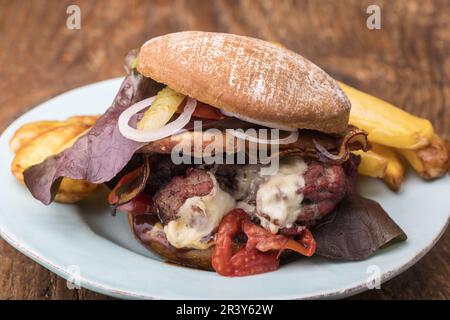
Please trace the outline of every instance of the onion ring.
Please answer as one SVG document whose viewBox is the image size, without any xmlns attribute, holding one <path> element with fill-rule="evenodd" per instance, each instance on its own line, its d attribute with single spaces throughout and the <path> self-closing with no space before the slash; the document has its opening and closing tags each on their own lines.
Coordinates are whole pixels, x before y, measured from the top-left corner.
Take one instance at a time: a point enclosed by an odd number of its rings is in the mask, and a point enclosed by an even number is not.
<svg viewBox="0 0 450 320">
<path fill-rule="evenodd" d="M 235 129 L 227 129 L 226 132 L 229 133 L 239 139 L 260 144 L 269 144 L 273 145 L 288 144 L 294 143 L 298 139 L 299 135 L 298 131 L 299 130 L 290 132 L 290 133 L 287 137 L 280 139 L 279 138 L 275 139 L 264 139 L 253 136 L 248 134 L 244 132 L 239 131 Z"/>
<path fill-rule="evenodd" d="M 130 119 L 138 112 L 146 108 L 155 100 L 156 96 L 154 96 L 140 101 L 126 109 L 119 117 L 118 124 L 120 132 L 125 138 L 139 142 L 149 142 L 161 139 L 173 135 L 182 129 L 189 122 L 198 102 L 194 99 L 187 97 L 187 101 L 182 113 L 178 117 L 177 119 L 167 124 L 162 128 L 148 132 L 144 132 L 131 127 L 129 124 Z"/>
<path fill-rule="evenodd" d="M 254 119 L 249 117 L 239 115 L 220 109 L 221 113 L 229 117 L 234 117 L 241 120 L 252 123 L 264 126 L 270 128 L 278 129 L 291 132 L 298 131 L 298 130 L 299 129 L 286 126 L 280 125 L 274 123 L 257 120 Z"/>
</svg>

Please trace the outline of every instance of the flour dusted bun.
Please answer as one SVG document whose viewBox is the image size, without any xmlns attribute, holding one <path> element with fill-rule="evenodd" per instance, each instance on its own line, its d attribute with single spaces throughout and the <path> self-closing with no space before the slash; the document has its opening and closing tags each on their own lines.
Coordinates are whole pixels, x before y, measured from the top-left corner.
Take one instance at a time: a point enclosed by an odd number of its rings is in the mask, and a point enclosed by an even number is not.
<svg viewBox="0 0 450 320">
<path fill-rule="evenodd" d="M 329 133 L 338 133 L 346 130 L 351 106 L 348 99 L 335 81 L 319 67 L 301 56 L 289 50 L 259 39 L 229 34 L 191 31 L 164 35 L 150 40 L 143 45 L 140 51 L 137 70 L 145 76 L 167 85 L 178 92 L 227 111 L 258 120 L 296 128 L 312 129 Z"/>
</svg>

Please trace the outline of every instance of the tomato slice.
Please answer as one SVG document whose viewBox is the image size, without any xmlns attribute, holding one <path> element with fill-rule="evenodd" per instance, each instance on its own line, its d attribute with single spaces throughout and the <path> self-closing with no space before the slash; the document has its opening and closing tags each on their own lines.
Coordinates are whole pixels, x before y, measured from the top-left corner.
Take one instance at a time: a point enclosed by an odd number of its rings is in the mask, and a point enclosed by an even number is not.
<svg viewBox="0 0 450 320">
<path fill-rule="evenodd" d="M 152 198 L 148 195 L 144 193 L 141 193 L 136 197 L 132 200 L 124 204 L 117 207 L 117 210 L 128 213 L 135 214 L 133 215 L 151 214 L 155 213 L 154 204 Z"/>
<path fill-rule="evenodd" d="M 292 250 L 306 256 L 311 256 L 316 251 L 316 244 L 309 230 L 305 229 L 300 236 L 299 242 L 282 235 L 275 235 L 262 227 L 251 222 L 243 209 L 234 209 L 227 214 L 221 221 L 216 237 L 215 245 L 212 256 L 212 267 L 220 274 L 226 276 L 244 276 L 273 271 L 279 268 L 279 257 L 281 252 L 286 249 Z M 233 255 L 232 249 L 233 239 L 239 232 L 244 232 L 247 237 L 247 242 L 238 252 Z"/>
<path fill-rule="evenodd" d="M 241 209 L 235 209 L 226 214 L 219 225 L 218 231 L 216 235 L 215 246 L 212 255 L 212 267 L 220 274 L 226 276 L 234 276 L 236 272 L 236 266 L 231 265 L 233 237 L 241 230 L 241 223 L 246 217 L 245 211 Z"/>
<path fill-rule="evenodd" d="M 220 112 L 220 110 L 208 104 L 198 101 L 197 100 L 197 105 L 192 115 L 193 117 L 202 118 L 200 119 L 219 120 L 224 119 L 226 116 Z M 184 103 L 182 103 L 177 111 L 177 113 L 181 113 L 182 112 L 184 107 Z"/>
<path fill-rule="evenodd" d="M 262 252 L 266 252 L 272 250 L 283 250 L 286 244 L 290 239 L 282 235 L 275 235 L 270 232 L 262 227 L 257 225 L 247 220 L 242 223 L 242 228 L 243 232 L 247 235 L 248 240 L 246 246 L 248 247 L 255 248 Z"/>
<path fill-rule="evenodd" d="M 230 261 L 230 263 L 234 271 L 233 274 L 227 276 L 244 276 L 257 274 L 269 272 L 277 270 L 279 267 L 279 260 L 276 253 L 263 253 L 255 249 L 243 248 L 235 254 Z"/>
</svg>

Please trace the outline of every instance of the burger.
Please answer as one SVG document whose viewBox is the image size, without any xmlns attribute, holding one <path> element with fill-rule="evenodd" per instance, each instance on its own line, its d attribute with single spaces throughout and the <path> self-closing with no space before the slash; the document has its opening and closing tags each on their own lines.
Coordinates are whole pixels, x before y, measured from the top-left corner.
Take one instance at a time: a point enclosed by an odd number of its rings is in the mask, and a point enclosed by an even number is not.
<svg viewBox="0 0 450 320">
<path fill-rule="evenodd" d="M 362 259 L 403 233 L 378 205 L 357 195 L 355 189 L 359 158 L 350 151 L 368 149 L 367 133 L 348 125 L 351 104 L 335 80 L 316 65 L 299 55 L 278 45 L 254 38 L 229 34 L 190 31 L 164 35 L 147 41 L 139 50 L 130 52 L 125 61 L 127 75 L 112 105 L 90 130 L 66 150 L 25 171 L 25 183 L 36 198 L 47 204 L 52 201 L 63 177 L 105 184 L 111 188 L 108 200 L 113 209 L 127 214 L 130 227 L 138 240 L 150 250 L 169 262 L 205 270 L 214 270 L 223 276 L 244 276 L 277 270 L 282 262 L 301 256 L 309 257 L 315 254 L 338 259 Z"/>
</svg>

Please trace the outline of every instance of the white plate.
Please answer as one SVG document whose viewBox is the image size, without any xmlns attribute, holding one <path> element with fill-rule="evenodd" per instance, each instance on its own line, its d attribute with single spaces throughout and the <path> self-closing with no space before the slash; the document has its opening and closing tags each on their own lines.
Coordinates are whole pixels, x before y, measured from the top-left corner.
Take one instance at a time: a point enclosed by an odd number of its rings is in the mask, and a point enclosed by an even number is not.
<svg viewBox="0 0 450 320">
<path fill-rule="evenodd" d="M 121 79 L 112 79 L 73 90 L 48 101 L 28 112 L 12 124 L 0 138 L 0 180 L 2 184 L 0 195 L 0 231 L 3 238 L 18 250 L 62 277 L 68 278 L 80 271 L 81 286 L 101 293 L 121 298 L 194 299 L 282 299 L 344 297 L 366 290 L 366 283 L 372 272 L 379 270 L 383 282 L 402 272 L 419 260 L 436 242 L 444 231 L 448 222 L 450 210 L 450 180 L 448 176 L 427 184 L 412 173 L 408 174 L 401 192 L 397 194 L 390 191 L 379 180 L 361 179 L 358 186 L 362 194 L 379 202 L 408 235 L 408 240 L 383 249 L 369 259 L 357 262 L 334 262 L 317 257 L 300 260 L 282 267 L 276 272 L 241 278 L 225 278 L 215 273 L 174 266 L 163 262 L 144 249 L 134 238 L 123 215 L 111 216 L 105 203 L 105 194 L 79 205 L 53 204 L 47 207 L 34 199 L 23 186 L 18 183 L 9 171 L 13 155 L 8 147 L 8 142 L 14 132 L 20 125 L 32 121 L 46 119 L 64 119 L 71 115 L 103 113 L 112 101 L 121 83 Z"/>
</svg>

